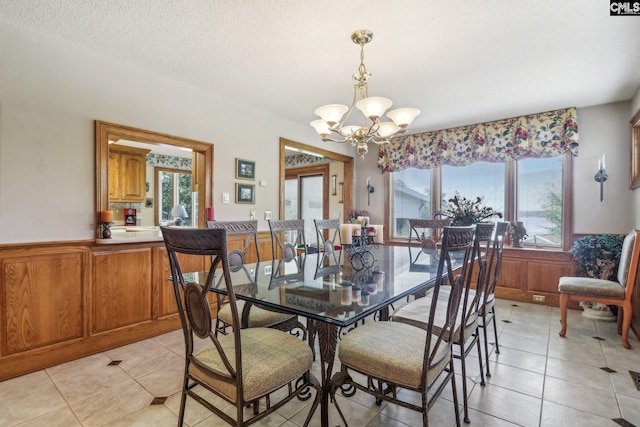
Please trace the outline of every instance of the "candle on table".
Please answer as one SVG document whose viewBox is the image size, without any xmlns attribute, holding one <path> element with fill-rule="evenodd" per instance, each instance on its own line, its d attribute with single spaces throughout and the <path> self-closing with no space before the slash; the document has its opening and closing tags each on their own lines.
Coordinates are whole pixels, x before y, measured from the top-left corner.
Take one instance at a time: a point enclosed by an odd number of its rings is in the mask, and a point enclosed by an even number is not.
<svg viewBox="0 0 640 427">
<path fill-rule="evenodd" d="M 376 283 L 377 291 L 382 291 L 384 287 L 384 283 L 385 273 L 381 271 L 378 271 L 373 273 L 373 279 Z"/>
<path fill-rule="evenodd" d="M 212 207 L 207 207 L 206 210 L 206 217 L 208 221 L 212 221 L 215 220 L 214 212 L 214 208 Z"/>
<path fill-rule="evenodd" d="M 351 230 L 353 236 L 359 236 L 361 233 L 361 225 L 359 224 L 351 224 L 352 228 Z"/>
<path fill-rule="evenodd" d="M 341 304 L 344 305 L 351 305 L 352 301 L 352 290 L 350 286 L 345 286 L 342 288 L 341 299 Z"/>
<path fill-rule="evenodd" d="M 341 224 L 340 229 L 341 237 L 343 245 L 344 244 L 352 244 L 352 224 Z"/>
<path fill-rule="evenodd" d="M 383 225 L 374 225 L 375 231 L 374 237 L 373 239 L 374 243 L 383 243 Z"/>
<path fill-rule="evenodd" d="M 101 211 L 100 214 L 100 221 L 104 223 L 109 223 L 113 221 L 113 211 Z"/>
</svg>

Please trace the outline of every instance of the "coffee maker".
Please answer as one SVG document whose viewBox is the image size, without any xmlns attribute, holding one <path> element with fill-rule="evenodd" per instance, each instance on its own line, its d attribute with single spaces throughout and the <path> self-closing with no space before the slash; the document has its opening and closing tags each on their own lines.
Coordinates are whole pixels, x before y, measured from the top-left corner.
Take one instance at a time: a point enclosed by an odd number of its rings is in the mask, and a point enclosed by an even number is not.
<svg viewBox="0 0 640 427">
<path fill-rule="evenodd" d="M 134 208 L 125 208 L 124 211 L 124 224 L 127 225 L 136 225 L 137 218 L 136 209 Z"/>
</svg>

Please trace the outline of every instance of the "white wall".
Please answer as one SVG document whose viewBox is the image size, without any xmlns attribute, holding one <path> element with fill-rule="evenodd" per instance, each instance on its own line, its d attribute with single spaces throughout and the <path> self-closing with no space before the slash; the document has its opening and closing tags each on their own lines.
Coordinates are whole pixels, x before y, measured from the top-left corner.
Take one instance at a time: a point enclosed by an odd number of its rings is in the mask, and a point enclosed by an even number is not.
<svg viewBox="0 0 640 427">
<path fill-rule="evenodd" d="M 207 142 L 214 144 L 214 203 L 217 220 L 249 219 L 249 208 L 255 208 L 262 229 L 268 228 L 262 212 L 269 210 L 278 216 L 279 136 L 324 148 L 314 130 L 305 123 L 291 123 L 224 98 L 204 93 L 199 89 L 92 53 L 74 46 L 0 23 L 0 143 L 0 243 L 94 239 L 95 181 L 94 120 L 102 120 Z M 256 186 L 256 205 L 233 204 L 235 157 L 256 160 L 256 180 L 266 180 L 267 187 Z M 230 193 L 232 201 L 229 205 L 221 205 L 222 192 Z M 350 154 L 347 149 L 336 144 L 335 151 Z"/>
<path fill-rule="evenodd" d="M 629 102 L 622 102 L 578 109 L 579 142 L 580 146 L 578 157 L 574 159 L 574 233 L 626 233 L 634 227 L 632 192 L 628 189 L 629 177 Z M 606 153 L 606 170 L 608 178 L 604 185 L 604 202 L 599 201 L 599 184 L 593 179 L 598 167 L 598 159 Z"/>
<path fill-rule="evenodd" d="M 307 123 L 288 122 L 182 83 L 95 55 L 85 50 L 0 23 L 0 155 L 0 244 L 5 243 L 92 239 L 94 235 L 95 183 L 94 120 L 102 120 L 208 142 L 214 143 L 214 202 L 217 220 L 248 219 L 250 208 L 256 208 L 260 229 L 267 229 L 262 213 L 268 209 L 278 216 L 278 164 L 279 136 L 327 149 Z M 575 206 L 574 231 L 578 233 L 605 232 L 622 233 L 633 227 L 640 227 L 640 191 L 628 191 L 628 122 L 640 105 L 640 91 L 632 101 L 579 109 L 580 154 L 574 162 Z M 377 153 L 373 147 L 365 159 L 355 156 L 355 208 L 368 209 L 373 223 L 382 223 L 384 208 L 384 181 L 376 166 Z M 221 204 L 221 192 L 234 193 L 234 160 L 236 156 L 257 161 L 257 180 L 266 180 L 267 187 L 256 186 L 256 205 Z M 606 153 L 609 179 L 605 184 L 605 202 L 599 203 L 598 185 L 593 179 L 598 157 Z M 336 144 L 330 149 L 348 155 L 356 155 L 348 144 Z M 368 207 L 365 186 L 369 175 L 375 188 Z"/>
<path fill-rule="evenodd" d="M 578 109 L 579 141 L 579 155 L 574 158 L 574 233 L 626 233 L 634 227 L 640 226 L 640 221 L 634 213 L 638 211 L 634 206 L 633 200 L 639 198 L 628 189 L 629 172 L 629 112 L 631 101 Z M 384 205 L 384 176 L 380 174 L 377 165 L 377 152 L 370 151 L 364 159 L 357 157 L 355 182 L 356 190 L 355 208 L 368 209 L 375 224 L 382 221 Z M 604 186 L 604 202 L 599 202 L 599 184 L 594 180 L 599 158 L 606 154 L 607 173 L 609 177 Z M 375 192 L 371 196 L 371 205 L 367 206 L 366 194 L 363 190 L 368 176 L 371 176 Z M 637 201 L 635 206 L 640 205 Z"/>
</svg>

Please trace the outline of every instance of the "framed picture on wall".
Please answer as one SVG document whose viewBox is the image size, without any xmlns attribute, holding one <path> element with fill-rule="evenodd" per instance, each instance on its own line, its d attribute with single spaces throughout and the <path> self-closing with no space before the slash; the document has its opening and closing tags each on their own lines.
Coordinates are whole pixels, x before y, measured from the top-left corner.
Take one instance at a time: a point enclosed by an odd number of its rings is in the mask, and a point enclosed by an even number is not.
<svg viewBox="0 0 640 427">
<path fill-rule="evenodd" d="M 250 184 L 246 184 L 236 183 L 236 203 L 240 203 L 253 204 L 255 203 L 255 185 Z"/>
<path fill-rule="evenodd" d="M 236 160 L 236 179 L 244 179 L 255 180 L 255 162 L 238 158 Z"/>
</svg>

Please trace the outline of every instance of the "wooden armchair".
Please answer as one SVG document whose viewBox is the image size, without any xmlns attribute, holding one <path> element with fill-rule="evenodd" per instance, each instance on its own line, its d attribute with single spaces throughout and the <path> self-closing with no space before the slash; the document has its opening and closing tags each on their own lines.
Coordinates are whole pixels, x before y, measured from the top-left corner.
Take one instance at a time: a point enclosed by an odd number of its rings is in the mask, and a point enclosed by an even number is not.
<svg viewBox="0 0 640 427">
<path fill-rule="evenodd" d="M 560 295 L 560 309 L 562 328 L 559 335 L 565 337 L 567 326 L 567 307 L 569 300 L 597 302 L 607 305 L 615 305 L 621 308 L 622 313 L 618 313 L 618 332 L 621 333 L 623 346 L 628 349 L 632 347 L 627 339 L 633 314 L 632 297 L 638 271 L 638 264 L 640 260 L 640 230 L 634 230 L 627 235 L 624 240 L 617 275 L 617 281 L 582 277 L 560 277 L 558 288 Z"/>
</svg>

